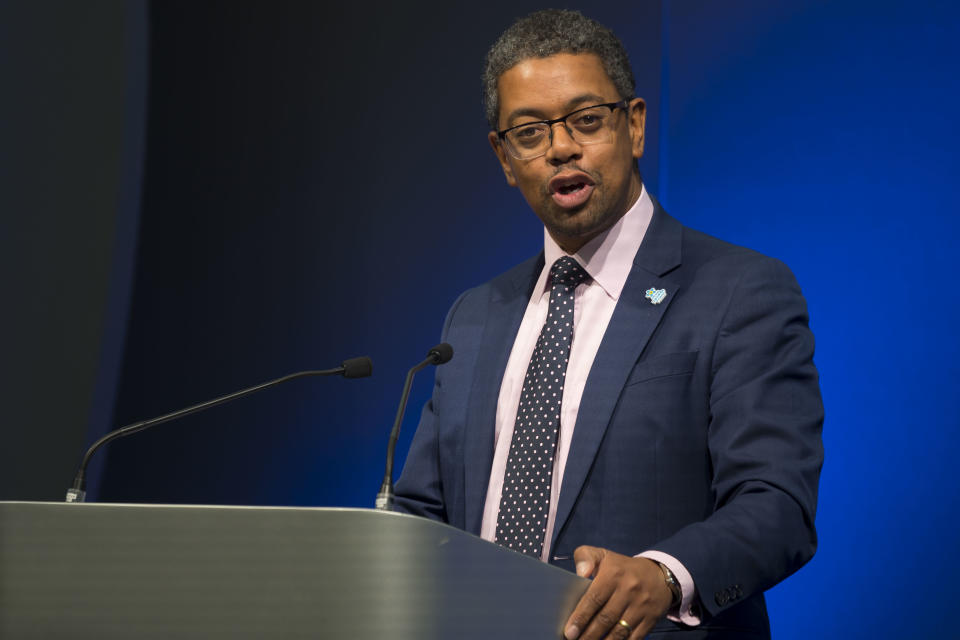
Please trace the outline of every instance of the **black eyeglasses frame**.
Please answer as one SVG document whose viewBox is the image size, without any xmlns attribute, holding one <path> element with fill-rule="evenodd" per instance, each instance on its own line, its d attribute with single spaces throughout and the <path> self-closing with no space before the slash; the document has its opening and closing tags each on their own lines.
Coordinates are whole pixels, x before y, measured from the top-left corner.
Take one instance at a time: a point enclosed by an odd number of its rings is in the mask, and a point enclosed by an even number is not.
<svg viewBox="0 0 960 640">
<path fill-rule="evenodd" d="M 566 128 L 566 119 L 580 112 L 599 107 L 605 107 L 610 108 L 611 113 L 618 108 L 626 109 L 629 105 L 630 100 L 624 99 L 617 102 L 605 103 L 592 105 L 578 109 L 560 117 L 554 119 L 534 121 L 522 123 L 497 132 L 498 137 L 502 142 L 508 133 L 512 130 L 527 126 L 539 124 L 546 124 L 552 132 L 553 125 L 562 122 Z"/>
</svg>

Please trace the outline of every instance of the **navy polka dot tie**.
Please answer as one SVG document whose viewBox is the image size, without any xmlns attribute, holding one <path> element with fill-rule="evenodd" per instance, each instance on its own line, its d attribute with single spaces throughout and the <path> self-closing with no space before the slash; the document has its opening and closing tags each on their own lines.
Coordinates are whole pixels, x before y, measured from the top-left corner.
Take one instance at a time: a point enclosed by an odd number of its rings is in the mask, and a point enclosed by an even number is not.
<svg viewBox="0 0 960 640">
<path fill-rule="evenodd" d="M 551 266 L 551 285 L 548 314 L 530 361 L 524 381 L 508 457 L 497 521 L 496 540 L 499 544 L 538 558 L 542 552 L 549 509 L 554 456 L 559 428 L 561 403 L 573 329 L 574 290 L 589 276 L 573 258 L 564 255 Z"/>
</svg>

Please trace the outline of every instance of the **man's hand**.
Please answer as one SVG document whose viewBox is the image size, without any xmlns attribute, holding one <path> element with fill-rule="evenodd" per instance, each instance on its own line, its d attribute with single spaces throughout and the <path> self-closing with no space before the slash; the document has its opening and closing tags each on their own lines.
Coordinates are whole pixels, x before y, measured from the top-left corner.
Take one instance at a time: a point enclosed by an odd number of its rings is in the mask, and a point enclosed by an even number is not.
<svg viewBox="0 0 960 640">
<path fill-rule="evenodd" d="M 568 640 L 599 640 L 603 638 L 639 640 L 648 634 L 655 624 L 666 614 L 672 601 L 672 594 L 658 565 L 650 559 L 624 556 L 602 548 L 581 546 L 574 553 L 577 575 L 595 578 L 566 623 L 564 637 Z"/>
</svg>

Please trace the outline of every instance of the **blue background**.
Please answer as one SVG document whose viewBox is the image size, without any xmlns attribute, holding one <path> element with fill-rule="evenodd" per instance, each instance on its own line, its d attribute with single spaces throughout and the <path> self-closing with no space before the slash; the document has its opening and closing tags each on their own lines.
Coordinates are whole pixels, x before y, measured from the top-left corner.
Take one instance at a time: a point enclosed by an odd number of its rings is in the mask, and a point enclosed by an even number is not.
<svg viewBox="0 0 960 640">
<path fill-rule="evenodd" d="M 113 156 L 61 170 L 111 176 L 108 223 L 69 232 L 80 258 L 49 254 L 45 262 L 102 293 L 54 310 L 59 326 L 37 325 L 33 297 L 6 293 L 19 325 L 4 330 L 7 354 L 62 355 L 62 344 L 96 345 L 69 378 L 33 381 L 8 399 L 24 432 L 18 477 L 4 481 L 4 498 L 60 498 L 26 474 L 44 466 L 39 444 L 53 433 L 52 419 L 31 423 L 58 384 L 80 390 L 67 460 L 106 430 L 296 370 L 334 366 L 347 357 L 368 353 L 375 360 L 373 379 L 302 381 L 117 442 L 98 456 L 91 480 L 93 498 L 109 501 L 370 506 L 379 485 L 386 441 L 405 371 L 436 342 L 446 309 L 460 292 L 538 251 L 543 231 L 517 192 L 507 187 L 486 142 L 478 82 L 483 52 L 513 17 L 540 7 L 530 2 L 492 2 L 480 7 L 435 3 L 377 3 L 329 8 L 305 3 L 115 3 L 112 21 L 80 20 L 81 32 L 114 38 L 123 63 L 104 81 L 103 66 L 80 68 L 106 109 L 122 105 L 122 125 L 109 140 Z M 595 2 L 584 12 L 613 28 L 631 52 L 639 93 L 649 102 L 647 153 L 640 165 L 646 184 L 672 215 L 691 226 L 779 258 L 792 267 L 808 299 L 826 408 L 824 468 L 818 517 L 821 549 L 808 566 L 768 594 L 775 637 L 946 637 L 956 591 L 958 484 L 953 451 L 958 446 L 957 233 L 960 10 L 947 2 L 664 2 Z M 7 256 L 26 256 L 68 233 L 60 221 L 15 237 L 6 225 L 31 215 L 40 188 L 21 196 L 13 173 L 5 173 L 4 236 L 19 239 Z M 427 371 L 417 380 L 399 448 L 402 458 L 431 385 Z M 31 14 L 21 51 L 31 52 L 66 16 Z M 94 219 L 94 205 L 64 197 L 65 220 Z M 57 115 L 16 115 L 39 132 Z M 46 290 L 34 272 L 15 279 L 5 266 L 6 279 Z M 31 61 L 36 74 L 52 73 L 63 61 Z M 50 340 L 83 324 L 87 340 Z M 42 89 L 16 76 L 24 101 Z M 56 487 L 68 485 L 72 468 L 54 469 Z M 27 166 L 7 147 L 3 167 Z M 47 187 L 67 179 L 47 168 Z"/>
</svg>

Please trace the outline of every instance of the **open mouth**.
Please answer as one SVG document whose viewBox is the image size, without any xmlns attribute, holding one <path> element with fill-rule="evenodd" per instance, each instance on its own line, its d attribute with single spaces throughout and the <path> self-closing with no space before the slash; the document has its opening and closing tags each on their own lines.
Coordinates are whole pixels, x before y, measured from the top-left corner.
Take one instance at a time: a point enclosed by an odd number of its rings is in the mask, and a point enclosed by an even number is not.
<svg viewBox="0 0 960 640">
<path fill-rule="evenodd" d="M 594 182 L 588 175 L 582 172 L 576 172 L 554 177 L 549 183 L 549 187 L 553 201 L 561 207 L 570 209 L 583 205 L 589 198 L 594 188 Z"/>
<path fill-rule="evenodd" d="M 557 188 L 557 192 L 561 194 L 566 195 L 574 192 L 579 191 L 586 187 L 586 182 L 580 182 L 574 184 L 564 185 Z"/>
</svg>

